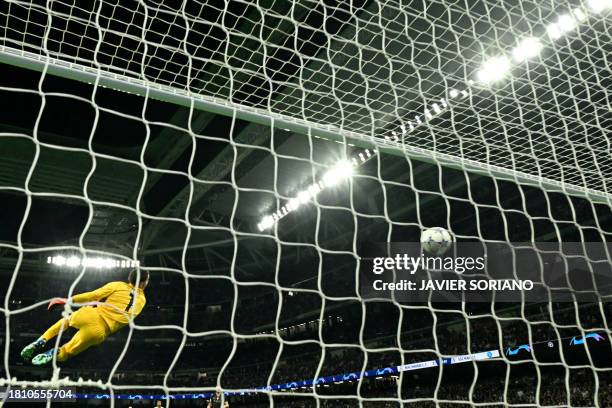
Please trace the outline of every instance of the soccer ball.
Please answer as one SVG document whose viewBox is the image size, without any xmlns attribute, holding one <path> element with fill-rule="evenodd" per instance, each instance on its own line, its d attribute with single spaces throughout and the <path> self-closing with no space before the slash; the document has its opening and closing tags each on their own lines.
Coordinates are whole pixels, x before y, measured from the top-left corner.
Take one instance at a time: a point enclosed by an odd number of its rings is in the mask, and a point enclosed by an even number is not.
<svg viewBox="0 0 612 408">
<path fill-rule="evenodd" d="M 446 229 L 439 227 L 435 227 L 424 230 L 421 234 L 420 239 L 422 250 L 432 255 L 439 256 L 445 253 L 451 245 L 452 241 L 451 235 Z"/>
</svg>

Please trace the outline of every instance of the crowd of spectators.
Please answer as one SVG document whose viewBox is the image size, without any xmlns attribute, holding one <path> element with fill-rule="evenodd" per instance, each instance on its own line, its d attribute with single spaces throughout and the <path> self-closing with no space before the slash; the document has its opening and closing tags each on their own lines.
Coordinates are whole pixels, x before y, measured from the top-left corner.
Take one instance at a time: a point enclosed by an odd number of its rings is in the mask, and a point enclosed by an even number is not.
<svg viewBox="0 0 612 408">
<path fill-rule="evenodd" d="M 237 307 L 233 319 L 251 323 L 243 331 L 249 335 L 241 341 L 230 333 L 206 336 L 188 336 L 183 343 L 183 330 L 134 330 L 125 358 L 110 379 L 109 374 L 125 344 L 127 333 L 117 333 L 102 346 L 89 350 L 74 364 L 62 367 L 62 374 L 70 377 L 107 381 L 122 385 L 154 385 L 192 389 L 213 388 L 219 383 L 226 389 L 244 390 L 261 386 L 436 359 L 441 357 L 493 350 L 501 350 L 523 344 L 554 341 L 567 343 L 569 338 L 582 334 L 582 330 L 606 331 L 605 319 L 610 315 L 610 304 L 572 305 L 538 305 L 509 308 L 498 312 L 487 311 L 404 309 L 402 321 L 383 307 L 340 307 L 327 309 L 323 320 L 318 320 L 319 312 L 293 319 L 289 318 L 275 319 L 276 312 L 265 314 L 255 299 L 249 307 Z M 554 362 L 561 371 L 551 378 L 542 376 L 537 391 L 538 375 L 513 374 L 508 383 L 505 376 L 486 378 L 473 372 L 447 377 L 438 385 L 438 369 L 430 369 L 435 375 L 423 374 L 426 370 L 404 374 L 399 387 L 395 377 L 365 380 L 360 383 L 333 384 L 315 389 L 323 407 L 354 407 L 362 400 L 364 406 L 383 407 L 399 406 L 397 399 L 405 400 L 405 406 L 441 406 L 467 406 L 471 403 L 561 405 L 592 406 L 598 398 L 600 406 L 612 406 L 612 399 L 609 388 L 601 385 L 612 383 L 609 377 L 599 379 L 599 391 L 595 393 L 594 370 L 583 370 L 566 381 L 565 372 L 569 359 Z M 149 306 L 155 311 L 137 322 L 141 325 L 182 324 L 183 304 L 169 302 L 173 297 L 162 291 L 165 304 L 157 299 Z M 189 308 L 190 321 L 207 321 L 197 332 L 221 328 L 229 331 L 233 310 L 229 304 L 218 307 Z M 31 319 L 17 315 L 10 318 L 10 328 L 16 348 L 45 327 L 33 328 Z M 290 396 L 274 397 L 275 407 L 316 407 L 310 388 L 292 391 Z M 232 398 L 234 406 L 269 406 L 269 395 L 246 395 Z M 33 370 L 16 362 L 16 375 L 33 380 L 47 378 L 49 372 Z M 13 300 L 24 305 L 34 301 L 25 297 Z M 177 401 L 176 406 L 197 406 Z"/>
</svg>

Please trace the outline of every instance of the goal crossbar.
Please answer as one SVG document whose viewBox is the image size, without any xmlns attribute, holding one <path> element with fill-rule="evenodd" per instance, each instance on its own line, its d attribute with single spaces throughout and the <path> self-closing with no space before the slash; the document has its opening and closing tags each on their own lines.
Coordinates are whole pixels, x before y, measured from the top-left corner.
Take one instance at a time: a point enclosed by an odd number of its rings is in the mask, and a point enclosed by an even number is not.
<svg viewBox="0 0 612 408">
<path fill-rule="evenodd" d="M 439 164 L 446 167 L 466 170 L 470 172 L 527 185 L 539 187 L 550 192 L 555 192 L 587 198 L 593 202 L 612 205 L 612 194 L 552 179 L 478 161 L 434 151 L 398 141 L 388 139 L 375 135 L 368 135 L 325 124 L 316 123 L 251 106 L 240 104 L 223 99 L 195 93 L 173 87 L 75 63 L 6 46 L 0 46 L 0 62 L 11 65 L 68 79 L 92 84 L 96 83 L 100 86 L 155 99 L 180 106 L 191 107 L 198 110 L 231 117 L 262 125 L 285 129 L 301 134 L 315 136 L 335 141 L 344 142 L 348 140 L 356 146 L 375 149 L 390 154 L 409 157 L 426 162 Z"/>
</svg>

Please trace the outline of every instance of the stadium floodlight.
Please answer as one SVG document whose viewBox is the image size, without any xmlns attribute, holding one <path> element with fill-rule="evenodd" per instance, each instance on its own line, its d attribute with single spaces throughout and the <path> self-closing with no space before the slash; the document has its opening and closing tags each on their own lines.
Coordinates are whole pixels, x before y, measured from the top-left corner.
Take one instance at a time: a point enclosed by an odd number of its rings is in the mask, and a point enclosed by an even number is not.
<svg viewBox="0 0 612 408">
<path fill-rule="evenodd" d="M 312 197 L 311 194 L 310 189 L 303 191 L 298 194 L 297 198 L 300 203 L 303 204 L 307 203 L 311 198 Z"/>
<path fill-rule="evenodd" d="M 588 5 L 593 11 L 597 12 L 601 12 L 607 9 L 611 9 L 612 7 L 612 0 L 588 0 Z"/>
<path fill-rule="evenodd" d="M 582 22 L 586 21 L 587 19 L 587 17 L 584 11 L 580 8 L 575 8 L 572 12 L 577 21 Z"/>
<path fill-rule="evenodd" d="M 323 176 L 323 183 L 327 186 L 333 186 L 339 183 L 343 180 L 349 178 L 353 173 L 353 163 L 347 160 L 343 160 L 339 162 L 330 170 Z"/>
<path fill-rule="evenodd" d="M 279 210 L 272 215 L 265 216 L 257 225 L 260 232 L 270 228 L 279 220 L 288 214 L 296 210 L 303 204 L 307 203 L 325 188 L 332 187 L 351 177 L 354 171 L 354 168 L 360 164 L 367 162 L 370 158 L 374 157 L 375 152 L 365 149 L 350 160 L 342 160 L 335 164 L 331 169 L 327 171 L 319 182 L 313 184 L 306 189 L 300 192 Z"/>
<path fill-rule="evenodd" d="M 60 266 L 62 266 L 66 264 L 66 258 L 62 256 L 58 256 L 56 257 L 48 258 L 48 263 L 54 264 Z"/>
<path fill-rule="evenodd" d="M 563 32 L 569 32 L 574 30 L 577 26 L 577 24 L 574 18 L 569 14 L 562 14 L 562 15 L 558 17 L 557 27 Z"/>
<path fill-rule="evenodd" d="M 543 47 L 539 39 L 532 37 L 528 37 L 521 40 L 517 46 L 512 52 L 514 60 L 517 62 L 523 62 L 538 55 L 541 51 Z"/>
<path fill-rule="evenodd" d="M 76 267 L 80 265 L 80 263 L 81 263 L 79 258 L 75 256 L 72 256 L 66 260 L 66 265 L 70 267 Z"/>
<path fill-rule="evenodd" d="M 298 209 L 301 204 L 300 200 L 298 198 L 294 198 L 290 200 L 287 205 L 290 210 L 293 211 L 297 209 Z"/>
<path fill-rule="evenodd" d="M 548 35 L 550 39 L 554 40 L 559 39 L 562 35 L 562 31 L 558 25 L 557 23 L 552 23 L 547 26 L 546 30 Z"/>
<path fill-rule="evenodd" d="M 485 61 L 481 68 L 478 72 L 477 77 L 481 82 L 485 83 L 489 83 L 497 81 L 501 79 L 510 71 L 511 65 L 509 59 L 505 56 L 497 56 Z"/>
<path fill-rule="evenodd" d="M 267 216 L 263 218 L 263 220 L 259 223 L 258 227 L 260 231 L 266 230 L 267 229 L 273 226 L 275 221 L 273 217 L 271 216 Z"/>
<path fill-rule="evenodd" d="M 70 268 L 75 268 L 81 266 L 100 269 L 123 268 L 132 268 L 140 266 L 140 262 L 136 260 L 116 260 L 112 258 L 90 257 L 81 258 L 74 255 L 67 258 L 66 256 L 58 255 L 47 257 L 47 263 L 58 266 L 66 266 Z"/>
<path fill-rule="evenodd" d="M 351 177 L 355 168 L 365 163 L 375 156 L 376 152 L 369 149 L 364 149 L 356 154 L 348 160 L 342 160 L 337 163 L 329 170 L 324 175 L 321 179 L 302 191 L 271 215 L 266 216 L 256 225 L 260 232 L 270 228 L 278 221 L 293 211 L 297 210 L 300 206 L 307 203 L 322 191 L 327 188 L 332 187 Z M 433 103 L 423 109 L 425 121 L 421 120 L 421 115 L 414 116 L 414 121 L 408 121 L 400 125 L 400 129 L 391 131 L 392 136 L 387 135 L 383 136 L 386 141 L 399 142 L 408 134 L 412 132 L 419 126 L 423 125 L 445 112 L 451 105 L 450 99 L 454 99 L 461 96 L 461 100 L 467 98 L 470 94 L 468 89 L 457 89 L 453 88 L 448 91 L 449 99 L 443 98 L 439 99 L 439 103 Z M 473 81 L 468 81 L 471 86 Z M 506 64 L 509 70 L 509 62 Z"/>
<path fill-rule="evenodd" d="M 317 195 L 321 190 L 321 188 L 319 184 L 317 183 L 315 183 L 308 188 L 308 191 L 311 197 L 313 197 Z"/>
</svg>

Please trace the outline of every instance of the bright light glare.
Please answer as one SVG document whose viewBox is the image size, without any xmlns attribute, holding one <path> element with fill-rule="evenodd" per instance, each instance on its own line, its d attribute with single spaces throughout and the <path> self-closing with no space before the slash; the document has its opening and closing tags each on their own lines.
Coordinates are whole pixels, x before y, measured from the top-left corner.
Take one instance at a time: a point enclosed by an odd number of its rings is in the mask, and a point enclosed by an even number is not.
<svg viewBox="0 0 612 408">
<path fill-rule="evenodd" d="M 287 205 L 290 210 L 295 210 L 299 207 L 301 203 L 299 199 L 297 198 L 292 198 Z"/>
<path fill-rule="evenodd" d="M 510 68 L 510 62 L 508 58 L 504 56 L 497 56 L 499 57 L 494 57 L 484 63 L 480 70 L 478 72 L 477 77 L 481 82 L 488 83 L 497 81 L 501 79 L 509 72 Z"/>
<path fill-rule="evenodd" d="M 557 23 L 552 23 L 548 25 L 546 30 L 549 37 L 553 40 L 555 40 L 561 37 L 562 33 L 562 32 Z"/>
<path fill-rule="evenodd" d="M 271 227 L 274 225 L 274 220 L 272 216 L 267 216 L 263 218 L 263 219 L 259 224 L 259 230 L 262 231 Z"/>
<path fill-rule="evenodd" d="M 528 59 L 532 58 L 538 55 L 541 51 L 543 47 L 541 43 L 538 38 L 532 37 L 527 37 L 522 40 L 513 51 L 513 56 L 516 62 L 523 62 Z"/>
<path fill-rule="evenodd" d="M 557 24 L 558 28 L 563 32 L 568 32 L 573 30 L 577 27 L 576 22 L 572 16 L 568 14 L 564 14 L 560 16 L 559 16 Z"/>
<path fill-rule="evenodd" d="M 299 208 L 302 204 L 306 204 L 320 192 L 324 188 L 334 186 L 352 175 L 357 161 L 353 158 L 353 161 L 345 160 L 340 161 L 325 173 L 320 183 L 316 183 L 310 186 L 305 190 L 299 192 L 297 196 L 293 198 L 274 215 L 274 217 L 269 215 L 263 218 L 257 225 L 259 230 L 263 231 L 273 226 L 277 220 L 282 218 L 289 213 Z M 362 153 L 358 154 L 362 162 L 373 156 L 373 153 L 366 149 L 365 157 Z"/>
<path fill-rule="evenodd" d="M 606 9 L 612 8 L 612 0 L 588 0 L 588 4 L 591 9 L 596 12 L 601 12 L 605 10 Z"/>
<path fill-rule="evenodd" d="M 587 18 L 585 13 L 583 12 L 581 8 L 576 8 L 573 10 L 573 14 L 577 21 L 583 22 L 586 21 Z"/>
<path fill-rule="evenodd" d="M 300 202 L 300 203 L 304 204 L 306 203 L 310 200 L 311 196 L 309 191 L 303 191 L 298 194 L 297 198 Z"/>
<path fill-rule="evenodd" d="M 116 267 L 131 268 L 140 266 L 140 262 L 133 260 L 121 260 L 121 261 L 110 258 L 105 258 L 95 257 L 89 258 L 87 257 L 82 259 L 76 256 L 72 256 L 68 258 L 59 255 L 57 256 L 47 257 L 47 263 L 50 264 L 60 266 L 66 266 L 72 268 L 81 266 L 100 269 L 103 268 L 108 269 Z"/>
<path fill-rule="evenodd" d="M 312 198 L 313 197 L 318 194 L 321 190 L 321 187 L 317 184 L 316 183 L 312 185 L 307 189 Z"/>
<path fill-rule="evenodd" d="M 66 265 L 70 267 L 75 267 L 80 265 L 80 260 L 78 257 L 74 256 L 71 257 L 67 259 L 69 260 L 66 261 Z"/>
<path fill-rule="evenodd" d="M 353 172 L 353 163 L 347 160 L 344 160 L 339 162 L 330 170 L 323 176 L 323 181 L 326 186 L 333 186 L 337 184 L 343 180 L 350 177 Z"/>
</svg>

